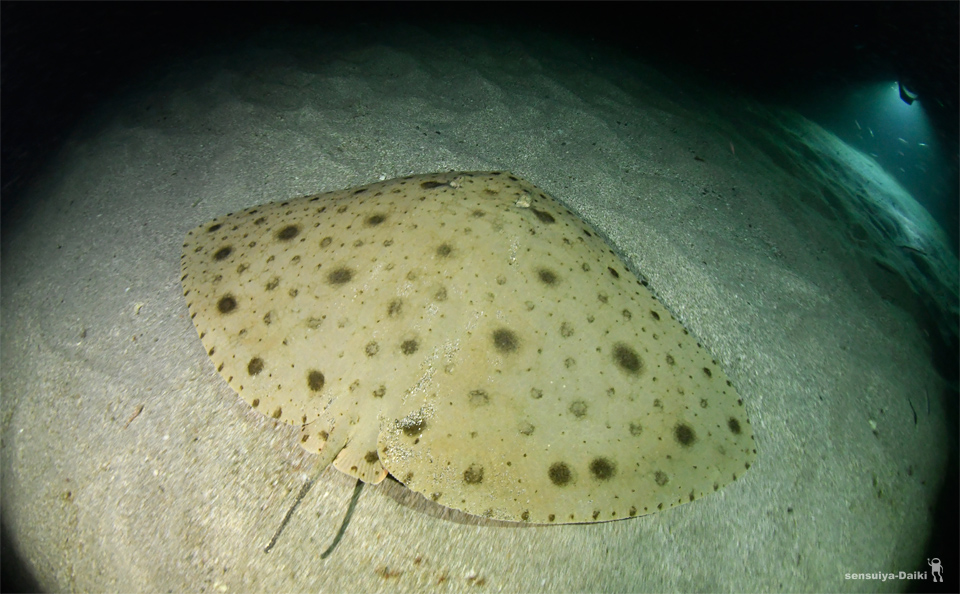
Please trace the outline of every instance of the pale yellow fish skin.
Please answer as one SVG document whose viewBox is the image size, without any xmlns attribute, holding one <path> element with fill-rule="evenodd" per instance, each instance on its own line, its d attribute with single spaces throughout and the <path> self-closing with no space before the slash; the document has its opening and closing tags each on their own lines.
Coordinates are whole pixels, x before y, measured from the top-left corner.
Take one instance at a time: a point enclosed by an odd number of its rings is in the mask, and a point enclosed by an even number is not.
<svg viewBox="0 0 960 594">
<path fill-rule="evenodd" d="M 756 459 L 756 444 L 742 401 L 722 369 L 588 224 L 532 184 L 506 172 L 450 172 L 409 177 L 252 208 L 209 221 L 186 234 L 182 259 L 182 285 L 192 320 L 216 369 L 240 396 L 262 413 L 302 427 L 303 447 L 351 475 L 376 483 L 389 472 L 407 486 L 444 506 L 495 519 L 550 524 L 609 521 L 652 513 L 703 497 L 740 477 Z"/>
</svg>

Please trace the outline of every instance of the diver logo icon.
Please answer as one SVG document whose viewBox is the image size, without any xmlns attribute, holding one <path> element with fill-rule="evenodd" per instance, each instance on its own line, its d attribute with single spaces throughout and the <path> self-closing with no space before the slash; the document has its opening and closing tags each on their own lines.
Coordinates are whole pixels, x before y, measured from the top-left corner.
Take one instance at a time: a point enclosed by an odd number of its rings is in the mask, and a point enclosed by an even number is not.
<svg viewBox="0 0 960 594">
<path fill-rule="evenodd" d="M 933 582 L 943 582 L 942 573 L 942 567 L 939 558 L 935 558 L 933 559 L 927 559 L 927 563 L 931 568 L 931 572 L 933 576 Z"/>
</svg>

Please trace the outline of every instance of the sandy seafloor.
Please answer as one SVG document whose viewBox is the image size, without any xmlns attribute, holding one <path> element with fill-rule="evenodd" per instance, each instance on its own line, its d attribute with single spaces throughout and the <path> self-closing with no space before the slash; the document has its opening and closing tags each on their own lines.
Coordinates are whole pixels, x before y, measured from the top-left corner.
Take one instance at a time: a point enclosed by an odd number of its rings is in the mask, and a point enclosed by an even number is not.
<svg viewBox="0 0 960 594">
<path fill-rule="evenodd" d="M 923 311 L 956 316 L 957 264 L 928 215 L 877 166 L 801 116 L 702 88 L 616 55 L 532 33 L 522 36 L 461 28 L 444 33 L 404 28 L 327 37 L 274 28 L 241 45 L 159 67 L 90 117 L 66 145 L 2 237 L 2 507 L 11 539 L 43 588 L 52 591 L 234 592 L 345 591 L 882 591 L 907 589 L 905 581 L 850 581 L 844 573 L 911 570 L 922 565 L 932 507 L 946 462 L 945 383 L 934 369 Z M 262 550 L 311 472 L 310 459 L 296 446 L 296 432 L 255 414 L 218 376 L 196 336 L 179 285 L 180 246 L 187 230 L 211 218 L 254 205 L 406 175 L 444 170 L 508 170 L 535 183 L 597 227 L 724 367 L 744 399 L 760 453 L 752 470 L 720 492 L 659 514 L 603 524 L 515 528 L 457 523 L 395 497 L 387 486 L 364 489 L 342 540 L 329 559 L 318 558 L 340 526 L 355 481 L 329 468 L 307 495 L 269 555 Z"/>
</svg>

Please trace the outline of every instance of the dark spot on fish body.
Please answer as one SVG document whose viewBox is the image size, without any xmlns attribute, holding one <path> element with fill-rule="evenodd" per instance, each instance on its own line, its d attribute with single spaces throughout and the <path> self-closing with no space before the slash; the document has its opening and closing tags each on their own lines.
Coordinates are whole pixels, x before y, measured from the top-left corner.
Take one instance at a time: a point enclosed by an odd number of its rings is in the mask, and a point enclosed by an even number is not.
<svg viewBox="0 0 960 594">
<path fill-rule="evenodd" d="M 741 426 L 738 419 L 734 418 L 735 417 L 730 417 L 727 422 L 729 430 L 735 435 L 739 435 L 741 432 Z"/>
<path fill-rule="evenodd" d="M 538 268 L 537 273 L 539 280 L 546 285 L 551 286 L 555 285 L 558 281 L 558 277 L 556 273 L 546 268 Z"/>
<path fill-rule="evenodd" d="M 555 223 L 555 219 L 550 213 L 537 209 L 531 208 L 531 210 L 534 214 L 541 222 L 549 224 Z"/>
<path fill-rule="evenodd" d="M 237 307 L 237 300 L 231 295 L 229 294 L 224 296 L 218 301 L 217 306 L 218 311 L 222 314 L 232 313 Z"/>
<path fill-rule="evenodd" d="M 403 301 L 398 298 L 392 300 L 388 305 L 388 316 L 392 318 L 398 317 L 401 313 L 403 305 Z"/>
<path fill-rule="evenodd" d="M 678 423 L 674 429 L 674 436 L 676 441 L 683 446 L 687 447 L 693 444 L 696 440 L 696 436 L 694 430 L 688 425 L 684 423 Z"/>
<path fill-rule="evenodd" d="M 570 404 L 569 410 L 577 419 L 581 419 L 585 417 L 587 413 L 587 403 L 583 400 L 575 400 Z"/>
<path fill-rule="evenodd" d="M 399 426 L 404 434 L 411 437 L 417 437 L 421 435 L 426 426 L 426 422 L 421 418 L 416 418 L 414 419 L 407 419 L 399 422 Z"/>
<path fill-rule="evenodd" d="M 325 377 L 319 370 L 310 370 L 307 375 L 307 384 L 310 390 L 314 392 L 319 392 L 323 387 L 325 383 Z"/>
<path fill-rule="evenodd" d="M 568 465 L 562 462 L 558 462 L 551 465 L 548 470 L 548 476 L 552 483 L 557 486 L 564 486 L 568 484 L 572 481 L 572 474 Z"/>
<path fill-rule="evenodd" d="M 287 225 L 276 233 L 276 238 L 282 241 L 288 241 L 296 237 L 300 233 L 300 228 L 296 225 Z"/>
<path fill-rule="evenodd" d="M 477 464 L 472 464 L 464 471 L 463 478 L 464 482 L 468 484 L 478 484 L 482 483 L 484 476 L 484 471 L 483 467 Z"/>
<path fill-rule="evenodd" d="M 475 407 L 484 406 L 489 404 L 490 398 L 488 393 L 482 389 L 476 389 L 469 392 L 468 399 L 471 406 Z"/>
<path fill-rule="evenodd" d="M 327 278 L 328 282 L 333 285 L 342 285 L 352 280 L 354 274 L 352 270 L 346 267 L 340 267 L 328 273 Z"/>
<path fill-rule="evenodd" d="M 642 365 L 641 359 L 635 350 L 631 347 L 623 343 L 615 343 L 613 353 L 614 360 L 620 369 L 629 374 L 636 375 L 641 371 Z"/>
<path fill-rule="evenodd" d="M 499 328 L 493 332 L 492 336 L 494 345 L 497 351 L 501 353 L 512 353 L 517 351 L 519 347 L 519 339 L 513 331 L 505 328 Z"/>
<path fill-rule="evenodd" d="M 592 460 L 589 467 L 592 475 L 597 479 L 603 481 L 607 480 L 613 477 L 616 471 L 615 464 L 607 458 L 603 457 L 598 457 Z"/>
</svg>

